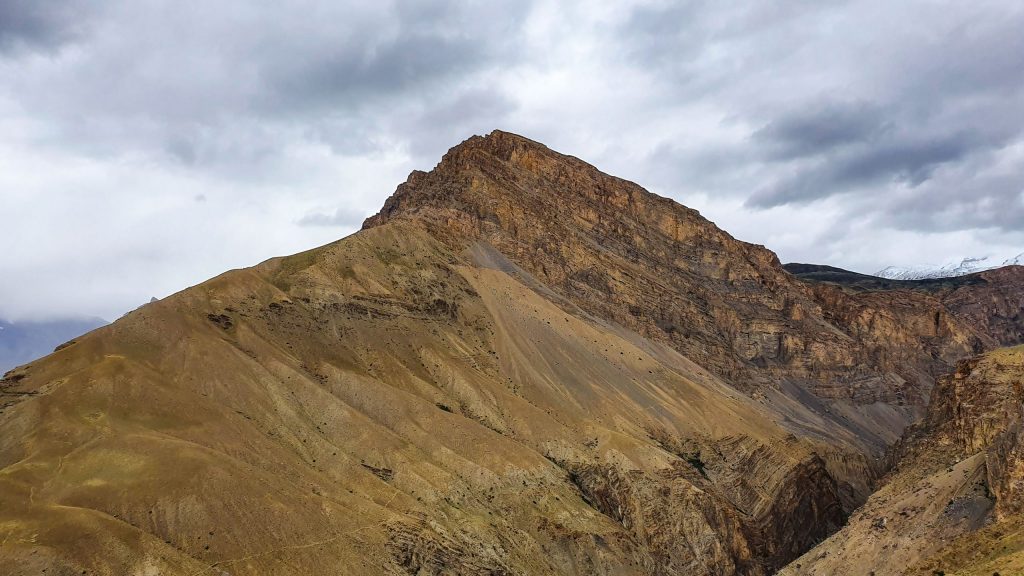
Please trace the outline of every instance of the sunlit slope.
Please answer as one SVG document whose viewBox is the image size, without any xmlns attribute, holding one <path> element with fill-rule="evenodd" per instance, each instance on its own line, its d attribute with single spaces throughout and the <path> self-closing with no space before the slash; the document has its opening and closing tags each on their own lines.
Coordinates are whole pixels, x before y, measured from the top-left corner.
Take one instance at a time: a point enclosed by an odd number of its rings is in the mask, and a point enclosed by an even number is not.
<svg viewBox="0 0 1024 576">
<path fill-rule="evenodd" d="M 694 211 L 520 136 L 497 131 L 455 146 L 430 173 L 414 172 L 359 233 L 328 246 L 227 274 L 148 306 L 6 377 L 0 388 L 0 559 L 16 573 L 309 574 L 770 574 L 834 532 L 871 491 L 886 468 L 882 456 L 913 418 L 924 413 L 935 378 L 963 356 L 1014 336 L 1012 289 L 966 294 L 970 322 L 931 293 L 900 290 L 859 291 L 831 284 L 809 284 L 789 274 L 770 250 L 736 240 Z"/>
<path fill-rule="evenodd" d="M 337 567 L 366 574 L 446 570 L 452 573 L 652 573 L 667 570 L 764 572 L 760 565 L 791 551 L 778 549 L 781 534 L 808 539 L 840 518 L 833 485 L 807 444 L 787 434 L 750 401 L 666 347 L 595 319 L 540 288 L 484 248 L 453 254 L 412 224 L 378 227 L 321 249 L 227 274 L 146 307 L 7 378 L 0 424 L 0 554 L 15 573 L 37 573 L 43 567 L 77 573 L 335 573 Z M 793 527 L 772 517 L 804 498 L 821 507 Z"/>
</svg>

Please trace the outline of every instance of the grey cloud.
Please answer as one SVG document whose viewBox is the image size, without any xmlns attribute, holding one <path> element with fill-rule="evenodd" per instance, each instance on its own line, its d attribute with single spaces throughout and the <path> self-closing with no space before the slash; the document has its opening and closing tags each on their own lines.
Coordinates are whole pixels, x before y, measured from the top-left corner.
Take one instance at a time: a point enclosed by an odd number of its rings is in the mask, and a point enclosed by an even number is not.
<svg viewBox="0 0 1024 576">
<path fill-rule="evenodd" d="M 337 152 L 365 153 L 369 140 L 380 140 L 389 116 L 421 108 L 421 101 L 446 103 L 477 90 L 475 75 L 503 66 L 515 53 L 528 2 L 476 4 L 401 1 L 374 9 L 330 3 L 282 13 L 268 5 L 254 8 L 230 2 L 202 16 L 202 25 L 196 26 L 194 4 L 170 11 L 159 2 L 113 3 L 107 12 L 108 26 L 124 35 L 94 36 L 75 57 L 33 64 L 28 72 L 5 79 L 9 91 L 28 111 L 49 118 L 54 139 L 93 155 L 113 155 L 126 148 L 164 155 L 188 166 L 236 165 L 236 172 L 263 168 L 291 142 L 312 135 L 330 143 Z"/>
<path fill-rule="evenodd" d="M 908 194 L 891 201 L 892 210 L 880 216 L 880 222 L 897 229 L 912 230 L 951 231 L 969 229 L 991 229 L 1019 235 L 1024 234 L 1024 170 L 1006 174 L 982 175 L 966 170 L 950 177 L 951 182 L 940 185 L 926 184 L 912 194 Z"/>
<path fill-rule="evenodd" d="M 821 155 L 835 148 L 858 143 L 866 143 L 876 139 L 892 127 L 879 106 L 865 102 L 828 102 L 820 105 L 784 113 L 750 135 L 756 144 L 764 145 L 770 158 L 782 160 Z"/>
<path fill-rule="evenodd" d="M 365 214 L 351 208 L 339 207 L 332 213 L 314 212 L 301 218 L 296 222 L 301 226 L 321 226 L 349 228 L 358 227 L 369 214 Z"/>
<path fill-rule="evenodd" d="M 412 168 L 429 169 L 447 148 L 471 135 L 501 128 L 523 133 L 697 208 L 737 236 L 810 259 L 876 270 L 900 258 L 943 260 L 934 251 L 1021 243 L 1024 218 L 1024 7 L 1009 0 L 965 3 L 787 0 L 768 2 L 663 1 L 634 3 L 407 0 L 380 3 L 310 0 L 299 8 L 237 0 L 111 0 L 107 2 L 0 0 L 0 201 L 26 217 L 11 223 L 17 249 L 0 256 L 0 275 L 38 280 L 0 285 L 0 313 L 29 315 L 61 305 L 62 312 L 107 315 L 226 269 L 332 240 L 375 210 Z M 81 248 L 74 255 L 66 250 L 69 237 Z M 92 287 L 71 294 L 64 286 Z M 129 251 L 125 236 L 142 248 Z"/>
<path fill-rule="evenodd" d="M 871 186 L 894 184 L 913 188 L 930 179 L 940 166 L 962 160 L 969 154 L 984 150 L 984 146 L 976 146 L 977 139 L 968 134 L 952 134 L 930 139 L 896 139 L 886 142 L 863 144 L 850 151 L 831 155 L 808 166 L 800 166 L 792 176 L 784 178 L 767 188 L 756 192 L 748 198 L 747 205 L 758 208 L 768 208 L 791 203 L 809 202 Z"/>
<path fill-rule="evenodd" d="M 0 53 L 33 50 L 52 51 L 80 36 L 85 25 L 88 13 L 83 3 L 76 0 L 62 1 L 18 0 L 4 0 L 0 5 Z"/>
<path fill-rule="evenodd" d="M 982 2 L 975 6 L 954 8 L 949 15 L 957 20 L 945 34 L 918 34 L 899 44 L 899 51 L 890 55 L 895 60 L 881 70 L 885 82 L 893 88 L 922 98 L 916 105 L 942 102 L 970 96 L 979 97 L 989 105 L 1002 97 L 1018 96 L 1024 84 L 1024 35 L 1019 34 L 1024 22 L 1024 8 L 1018 4 L 1005 5 L 998 2 Z M 934 11 L 943 9 L 936 6 L 930 6 L 922 13 L 923 17 L 934 16 Z"/>
<path fill-rule="evenodd" d="M 846 1 L 787 0 L 774 2 L 724 3 L 709 0 L 687 0 L 655 4 L 642 4 L 633 9 L 616 30 L 627 46 L 627 53 L 643 65 L 660 64 L 676 65 L 699 54 L 707 54 L 726 44 L 741 43 L 775 29 L 786 28 L 800 20 L 831 10 Z"/>
<path fill-rule="evenodd" d="M 407 90 L 470 72 L 490 60 L 485 48 L 474 37 L 447 38 L 434 31 L 405 31 L 399 36 L 381 44 L 364 46 L 341 46 L 324 55 L 316 54 L 292 61 L 281 59 L 269 63 L 266 72 L 268 105 L 293 113 L 307 113 L 312 106 L 318 109 L 353 103 L 362 104 L 369 98 L 401 94 Z"/>
<path fill-rule="evenodd" d="M 712 0 L 682 0 L 636 6 L 612 31 L 616 44 L 632 66 L 651 70 L 655 84 L 664 84 L 671 96 L 692 100 L 714 93 L 722 94 L 743 85 L 744 80 L 757 79 L 787 66 L 804 45 L 813 41 L 820 20 L 836 18 L 847 0 L 780 0 L 772 2 L 716 2 Z M 825 67 L 830 65 L 828 52 L 817 54 L 818 65 Z M 756 93 L 747 106 L 754 108 L 758 105 Z"/>
<path fill-rule="evenodd" d="M 1010 231 L 1021 227 L 1014 186 L 988 180 L 982 174 L 998 168 L 1008 182 L 1024 182 L 1024 168 L 1017 157 L 1000 154 L 1024 142 L 1021 103 L 1024 99 L 1024 9 L 996 2 L 944 7 L 916 4 L 868 3 L 822 3 L 814 7 L 798 2 L 740 4 L 718 7 L 701 2 L 669 3 L 636 9 L 623 25 L 623 43 L 631 61 L 647 63 L 662 101 L 699 102 L 703 106 L 728 107 L 739 122 L 750 127 L 745 139 L 699 147 L 663 144 L 647 157 L 652 164 L 672 160 L 672 168 L 655 170 L 682 188 L 702 190 L 711 197 L 729 195 L 743 199 L 746 209 L 764 211 L 838 199 L 877 226 L 924 232 L 994 228 Z"/>
<path fill-rule="evenodd" d="M 423 106 L 402 119 L 402 127 L 407 130 L 411 141 L 410 152 L 416 157 L 428 162 L 435 162 L 445 150 L 473 134 L 484 134 L 501 127 L 517 107 L 513 99 L 500 91 L 488 88 L 471 88 L 453 95 L 449 98 Z"/>
</svg>

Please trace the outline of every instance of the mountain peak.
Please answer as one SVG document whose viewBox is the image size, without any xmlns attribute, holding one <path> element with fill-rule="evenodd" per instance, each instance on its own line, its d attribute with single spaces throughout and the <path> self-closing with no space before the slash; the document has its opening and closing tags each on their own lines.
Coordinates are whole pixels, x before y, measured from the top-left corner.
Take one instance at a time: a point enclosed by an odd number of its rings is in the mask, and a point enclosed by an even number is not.
<svg viewBox="0 0 1024 576">
<path fill-rule="evenodd" d="M 572 161 L 596 170 L 577 159 L 559 154 L 540 143 L 519 135 L 499 130 L 494 130 L 485 136 L 474 135 L 448 150 L 430 173 L 415 169 L 387 200 L 379 213 L 366 219 L 363 225 L 364 229 L 376 226 L 399 216 L 414 213 L 427 206 L 443 209 L 461 206 L 474 182 L 479 180 L 484 173 L 491 179 L 517 179 L 511 173 L 530 169 L 529 157 L 545 159 L 548 164 L 558 164 Z M 487 191 L 478 189 L 477 193 Z"/>
<path fill-rule="evenodd" d="M 922 413 L 936 375 L 967 354 L 1007 340 L 1020 341 L 1020 281 L 968 283 L 931 290 L 849 290 L 826 283 L 808 284 L 784 271 L 771 251 L 734 239 L 694 211 L 520 136 L 498 131 L 455 146 L 431 172 L 414 172 L 363 231 L 333 244 L 228 273 L 135 310 L 116 321 L 0 378 L 0 518 L 6 532 L 0 562 L 18 574 L 87 572 L 203 574 L 215 566 L 238 574 L 415 573 L 619 574 L 640 576 L 683 573 L 759 576 L 773 573 L 831 533 L 864 501 L 884 467 L 881 459 L 906 425 Z M 982 498 L 978 482 L 962 480 L 958 484 Z"/>
<path fill-rule="evenodd" d="M 431 172 L 413 171 L 387 200 L 379 213 L 366 219 L 362 228 L 370 228 L 402 216 L 442 216 L 442 220 L 484 219 L 495 220 L 497 206 L 510 208 L 509 216 L 516 219 L 565 215 L 594 217 L 600 212 L 604 218 L 620 218 L 642 206 L 657 205 L 662 213 L 666 208 L 685 219 L 700 218 L 696 211 L 649 192 L 636 184 L 604 173 L 576 157 L 559 153 L 538 142 L 510 132 L 495 130 L 485 136 L 474 135 L 450 149 Z"/>
<path fill-rule="evenodd" d="M 553 152 L 548 147 L 541 143 L 511 132 L 495 129 L 485 136 L 474 135 L 450 149 L 450 152 L 472 149 L 482 149 L 506 159 L 510 158 L 514 151 L 520 151 L 529 149 Z"/>
</svg>

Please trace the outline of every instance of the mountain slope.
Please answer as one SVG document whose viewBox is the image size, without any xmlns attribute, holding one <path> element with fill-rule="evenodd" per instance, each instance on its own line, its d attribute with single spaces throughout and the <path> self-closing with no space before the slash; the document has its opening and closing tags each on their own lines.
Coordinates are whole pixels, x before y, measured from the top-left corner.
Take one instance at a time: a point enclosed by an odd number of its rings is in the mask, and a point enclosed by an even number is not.
<svg viewBox="0 0 1024 576">
<path fill-rule="evenodd" d="M 805 542 L 837 526 L 841 519 L 835 488 L 811 450 L 761 414 L 753 403 L 668 349 L 603 324 L 491 267 L 468 267 L 414 224 L 398 223 L 371 230 L 330 247 L 227 275 L 137 311 L 8 379 L 7 395 L 23 394 L 2 415 L 4 557 L 26 573 L 48 564 L 101 573 L 145 572 L 191 573 L 212 566 L 235 573 L 317 573 L 339 563 L 364 574 L 448 570 L 457 573 L 651 573 L 684 571 L 766 573 L 760 566 L 786 536 L 809 530 Z M 779 508 L 798 507 L 807 496 L 816 508 L 801 526 L 773 526 Z"/>
<path fill-rule="evenodd" d="M 782 574 L 836 574 L 853 567 L 879 576 L 909 574 L 1017 574 L 1024 570 L 1024 515 L 1024 434 L 1020 433 L 1024 409 L 1024 345 L 995 351 L 960 364 L 957 370 L 940 381 L 926 418 L 912 429 L 899 449 L 900 463 L 886 483 L 853 517 L 845 528 L 789 566 Z"/>
<path fill-rule="evenodd" d="M 956 360 L 996 338 L 952 314 L 934 296 L 911 291 L 861 294 L 807 284 L 786 272 L 771 251 L 733 239 L 697 213 L 522 137 L 496 131 L 454 147 L 431 173 L 415 172 L 361 232 L 328 246 L 226 274 L 147 306 L 4 378 L 0 390 L 0 561 L 21 573 L 304 574 L 347 572 L 367 574 L 770 574 L 834 531 L 871 490 L 886 449 L 924 407 L 935 377 Z"/>
<path fill-rule="evenodd" d="M 964 325 L 976 327 L 976 351 L 1014 345 L 1024 341 L 1024 266 L 1012 265 L 959 277 L 912 280 L 892 280 L 854 273 L 834 267 L 804 264 L 786 264 L 785 269 L 798 278 L 811 284 L 817 294 L 822 297 L 835 291 L 821 285 L 837 286 L 855 298 L 871 298 L 866 292 L 886 292 L 903 295 L 913 291 L 931 295 L 935 306 L 958 319 Z"/>
<path fill-rule="evenodd" d="M 433 233 L 456 244 L 469 239 L 493 246 L 556 292 L 591 313 L 673 346 L 687 357 L 744 390 L 780 407 L 806 404 L 809 394 L 827 404 L 815 410 L 823 426 L 810 425 L 803 414 L 793 414 L 791 420 L 815 427 L 814 434 L 841 435 L 853 427 L 852 435 L 878 453 L 898 437 L 903 426 L 922 413 L 931 383 L 955 361 L 983 347 L 984 334 L 950 316 L 939 301 L 914 294 L 899 294 L 882 303 L 875 297 L 871 315 L 857 313 L 838 324 L 830 306 L 863 311 L 858 298 L 839 293 L 823 302 L 811 287 L 787 274 L 771 251 L 733 239 L 695 211 L 649 193 L 633 183 L 610 177 L 577 159 L 560 155 L 537 143 L 497 131 L 486 138 L 475 136 L 449 152 L 431 173 L 414 172 L 365 227 L 396 219 L 415 218 L 429 225 Z"/>
</svg>

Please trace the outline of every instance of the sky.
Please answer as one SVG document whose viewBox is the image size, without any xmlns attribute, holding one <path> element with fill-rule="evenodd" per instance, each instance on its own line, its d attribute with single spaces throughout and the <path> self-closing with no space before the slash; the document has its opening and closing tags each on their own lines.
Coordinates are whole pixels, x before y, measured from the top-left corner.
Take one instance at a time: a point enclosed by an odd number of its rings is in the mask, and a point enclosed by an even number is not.
<svg viewBox="0 0 1024 576">
<path fill-rule="evenodd" d="M 294 1 L 286 3 L 129 0 L 0 0 L 0 318 L 12 320 L 97 316 L 109 319 L 222 272 L 327 243 L 356 231 L 412 169 L 431 169 L 445 151 L 471 135 L 502 129 L 532 138 L 692 207 L 741 240 L 767 245 L 785 261 L 824 263 L 869 273 L 888 265 L 940 263 L 969 256 L 1012 257 L 1024 250 L 1024 4 L 1019 1 L 641 1 Z"/>
</svg>

